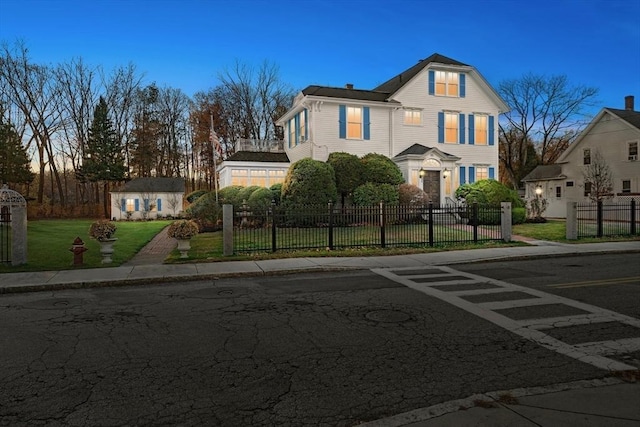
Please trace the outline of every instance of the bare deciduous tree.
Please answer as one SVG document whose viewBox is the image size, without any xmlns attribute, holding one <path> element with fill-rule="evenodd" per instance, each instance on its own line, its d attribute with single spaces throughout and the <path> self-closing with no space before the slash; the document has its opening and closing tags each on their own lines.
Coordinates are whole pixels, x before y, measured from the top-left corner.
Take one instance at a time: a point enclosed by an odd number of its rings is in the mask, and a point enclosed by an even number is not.
<svg viewBox="0 0 640 427">
<path fill-rule="evenodd" d="M 598 89 L 580 85 L 571 87 L 565 75 L 547 77 L 533 74 L 527 74 L 520 78 L 501 82 L 497 90 L 512 110 L 504 115 L 504 123 L 500 123 L 500 144 L 504 146 L 501 150 L 500 164 L 513 188 L 518 188 L 524 174 L 522 170 L 530 161 L 530 144 L 534 144 L 538 164 L 549 164 L 554 162 L 575 138 L 585 123 L 584 110 L 594 104 Z"/>
<path fill-rule="evenodd" d="M 590 191 L 587 191 L 589 199 L 595 202 L 601 201 L 613 197 L 613 175 L 609 166 L 600 151 L 596 149 L 591 152 L 590 164 L 585 166 L 583 172 L 583 177 L 585 185 L 590 187 Z"/>
</svg>

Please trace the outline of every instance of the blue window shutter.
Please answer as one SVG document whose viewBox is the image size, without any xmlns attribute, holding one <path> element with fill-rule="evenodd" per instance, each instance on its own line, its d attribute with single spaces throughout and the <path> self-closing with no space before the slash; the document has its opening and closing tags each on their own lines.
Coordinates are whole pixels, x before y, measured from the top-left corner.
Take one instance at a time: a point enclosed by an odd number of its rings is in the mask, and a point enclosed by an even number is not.
<svg viewBox="0 0 640 427">
<path fill-rule="evenodd" d="M 144 199 L 143 202 L 144 210 L 147 211 L 148 211 L 150 207 L 149 203 L 149 199 Z"/>
<path fill-rule="evenodd" d="M 126 211 L 126 199 L 121 199 L 121 211 L 124 212 Z"/>
<path fill-rule="evenodd" d="M 466 87 L 465 89 L 466 83 L 466 76 L 464 73 L 460 73 L 459 76 L 459 80 L 460 84 L 459 89 L 459 94 L 461 98 L 464 98 L 466 94 Z"/>
<path fill-rule="evenodd" d="M 445 131 L 444 126 L 444 112 L 439 112 L 438 115 L 438 142 L 440 143 L 444 143 L 444 135 Z"/>
<path fill-rule="evenodd" d="M 489 116 L 488 120 L 489 122 L 489 145 L 494 145 L 494 116 Z"/>
<path fill-rule="evenodd" d="M 459 143 L 464 145 L 465 141 L 465 115 L 461 113 L 460 115 L 459 113 Z"/>
<path fill-rule="evenodd" d="M 339 105 L 339 138 L 344 139 L 346 138 L 346 106 L 344 105 Z"/>
<path fill-rule="evenodd" d="M 475 119 L 473 114 L 469 114 L 469 144 L 472 145 L 475 143 Z"/>
<path fill-rule="evenodd" d="M 495 168 L 493 167 L 489 167 L 488 171 L 488 175 L 489 179 L 495 179 Z"/>
<path fill-rule="evenodd" d="M 433 70 L 429 70 L 428 73 L 428 94 L 430 95 L 434 95 L 435 91 L 435 73 Z"/>
<path fill-rule="evenodd" d="M 134 204 L 134 209 L 135 211 L 139 211 L 140 210 L 139 207 L 139 199 L 135 199 Z"/>
<path fill-rule="evenodd" d="M 157 210 L 158 212 L 162 211 L 162 200 L 163 199 L 159 198 L 157 200 Z"/>
<path fill-rule="evenodd" d="M 363 137 L 366 141 L 370 139 L 370 108 L 368 107 L 363 107 Z"/>
<path fill-rule="evenodd" d="M 297 145 L 298 145 L 300 136 L 299 133 L 299 115 L 298 113 L 295 117 L 295 137 L 294 146 Z"/>
<path fill-rule="evenodd" d="M 466 169 L 464 166 L 460 166 L 459 178 L 460 184 L 461 185 L 465 184 L 466 182 Z"/>
<path fill-rule="evenodd" d="M 304 109 L 304 114 L 305 132 L 305 139 L 309 140 L 308 122 L 308 110 L 306 109 Z"/>
<path fill-rule="evenodd" d="M 469 183 L 474 183 L 475 181 L 475 167 L 471 166 L 469 168 Z"/>
</svg>

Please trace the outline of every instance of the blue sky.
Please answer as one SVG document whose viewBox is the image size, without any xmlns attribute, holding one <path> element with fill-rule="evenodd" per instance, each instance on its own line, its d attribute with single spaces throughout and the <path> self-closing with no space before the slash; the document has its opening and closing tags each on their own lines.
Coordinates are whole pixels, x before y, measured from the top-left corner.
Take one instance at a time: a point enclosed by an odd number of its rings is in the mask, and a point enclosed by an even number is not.
<svg viewBox="0 0 640 427">
<path fill-rule="evenodd" d="M 640 100 L 640 0 L 455 0 L 295 0 L 0 0 L 0 41 L 12 43 L 17 39 L 24 40 L 35 63 L 54 64 L 80 57 L 87 63 L 108 69 L 133 62 L 145 76 L 145 82 L 182 89 L 189 96 L 217 85 L 217 74 L 238 60 L 256 67 L 265 60 L 278 64 L 282 80 L 298 90 L 310 84 L 337 86 L 352 82 L 356 88 L 370 89 L 435 52 L 475 66 L 494 87 L 502 80 L 519 77 L 528 72 L 547 75 L 566 74 L 572 84 L 582 84 L 600 88 L 599 107 L 624 108 L 624 95 L 635 95 L 637 111 Z"/>
</svg>

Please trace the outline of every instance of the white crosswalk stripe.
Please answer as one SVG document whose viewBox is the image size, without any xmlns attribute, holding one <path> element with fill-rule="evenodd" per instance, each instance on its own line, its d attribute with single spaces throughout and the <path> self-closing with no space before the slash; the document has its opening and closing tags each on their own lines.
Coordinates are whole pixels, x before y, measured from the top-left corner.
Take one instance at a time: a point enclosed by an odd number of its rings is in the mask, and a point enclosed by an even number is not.
<svg viewBox="0 0 640 427">
<path fill-rule="evenodd" d="M 372 269 L 373 272 L 411 288 L 442 300 L 467 311 L 547 348 L 605 370 L 613 371 L 634 370 L 638 368 L 605 356 L 640 351 L 640 320 L 620 313 L 548 293 L 498 280 L 460 271 L 444 266 L 439 267 L 433 266 L 421 270 L 414 267 L 408 268 Z M 555 329 L 575 326 L 606 323 L 611 324 L 617 323 L 637 329 L 637 338 L 626 338 L 615 340 L 585 342 L 577 344 L 569 344 L 549 334 Z M 532 308 L 552 307 L 553 315 L 534 318 L 517 319 L 499 311 Z M 491 301 L 491 296 L 496 297 L 502 293 L 514 293 L 512 299 Z M 469 297 L 476 297 L 487 295 L 486 301 L 472 302 Z M 568 314 L 556 314 L 565 310 Z M 459 287 L 469 287 L 460 291 Z"/>
</svg>

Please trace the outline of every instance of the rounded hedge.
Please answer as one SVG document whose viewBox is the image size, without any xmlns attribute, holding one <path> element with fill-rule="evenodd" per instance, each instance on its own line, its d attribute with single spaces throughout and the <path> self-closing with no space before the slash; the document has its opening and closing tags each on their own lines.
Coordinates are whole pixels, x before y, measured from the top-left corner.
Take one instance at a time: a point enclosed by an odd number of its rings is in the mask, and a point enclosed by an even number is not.
<svg viewBox="0 0 640 427">
<path fill-rule="evenodd" d="M 356 188 L 353 193 L 353 201 L 356 206 L 371 206 L 376 205 L 381 202 L 383 202 L 388 205 L 398 205 L 399 195 L 398 190 L 396 186 L 389 184 L 379 184 L 368 182 Z"/>
<path fill-rule="evenodd" d="M 403 183 L 404 179 L 402 173 L 396 164 L 389 158 L 383 155 L 375 153 L 369 153 L 362 157 L 361 160 L 363 167 L 363 178 L 362 182 L 370 182 L 384 184 L 398 185 Z"/>
<path fill-rule="evenodd" d="M 337 198 L 337 191 L 335 183 L 335 176 L 333 168 L 329 164 L 309 158 L 305 158 L 294 163 L 289 169 L 282 188 L 282 196 L 281 201 L 282 205 L 288 208 L 292 208 L 296 206 L 313 205 L 325 205 L 330 202 L 335 202 Z"/>
<path fill-rule="evenodd" d="M 491 179 L 481 180 L 471 184 L 464 184 L 455 191 L 456 198 L 464 200 L 468 204 L 477 203 L 484 206 L 499 207 L 501 202 L 511 202 L 513 208 L 518 207 L 524 207 L 524 204 L 516 191 L 511 189 L 498 181 Z"/>
</svg>

